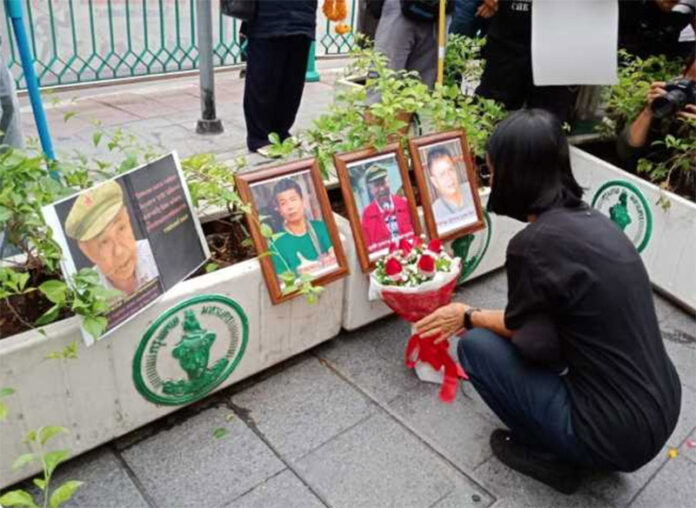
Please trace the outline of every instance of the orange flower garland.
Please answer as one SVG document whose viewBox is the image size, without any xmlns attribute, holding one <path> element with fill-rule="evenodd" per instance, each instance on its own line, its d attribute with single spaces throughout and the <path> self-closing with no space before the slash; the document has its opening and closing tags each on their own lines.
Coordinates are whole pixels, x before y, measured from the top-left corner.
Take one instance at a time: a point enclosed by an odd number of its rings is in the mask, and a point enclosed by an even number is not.
<svg viewBox="0 0 696 508">
<path fill-rule="evenodd" d="M 322 10 L 326 18 L 331 21 L 336 22 L 335 31 L 340 35 L 345 35 L 351 31 L 351 27 L 343 21 L 347 18 L 347 9 L 346 0 L 324 0 Z"/>
</svg>

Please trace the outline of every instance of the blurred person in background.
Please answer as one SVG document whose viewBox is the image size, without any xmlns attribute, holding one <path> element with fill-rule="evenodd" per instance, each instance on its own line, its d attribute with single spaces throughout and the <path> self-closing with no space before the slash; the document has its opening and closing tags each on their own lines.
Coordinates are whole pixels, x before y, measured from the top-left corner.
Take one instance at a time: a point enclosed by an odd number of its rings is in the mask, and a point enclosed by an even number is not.
<svg viewBox="0 0 696 508">
<path fill-rule="evenodd" d="M 252 152 L 257 152 L 270 144 L 268 137 L 271 133 L 277 133 L 282 141 L 290 136 L 290 129 L 294 123 L 303 93 L 310 46 L 315 37 L 317 0 L 264 0 L 257 2 L 257 11 L 253 21 L 243 23 L 241 30 L 247 40 L 247 64 L 244 97 L 244 112 L 247 129 L 247 147 Z"/>
</svg>

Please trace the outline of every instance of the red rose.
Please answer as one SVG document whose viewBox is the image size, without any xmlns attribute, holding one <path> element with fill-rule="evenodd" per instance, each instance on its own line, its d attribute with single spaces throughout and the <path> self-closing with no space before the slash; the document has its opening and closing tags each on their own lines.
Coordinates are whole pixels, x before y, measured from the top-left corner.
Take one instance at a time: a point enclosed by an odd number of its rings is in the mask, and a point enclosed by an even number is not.
<svg viewBox="0 0 696 508">
<path fill-rule="evenodd" d="M 428 246 L 428 250 L 429 250 L 436 254 L 440 254 L 442 251 L 442 244 L 441 240 L 437 239 L 434 239 L 429 242 Z"/>
<path fill-rule="evenodd" d="M 398 246 L 395 242 L 390 242 L 389 249 L 389 254 L 391 254 L 397 251 L 399 247 Z"/>
<path fill-rule="evenodd" d="M 430 276 L 434 275 L 435 271 L 435 259 L 431 256 L 427 254 L 423 254 L 420 258 L 417 265 L 419 270 L 422 274 L 426 276 Z"/>
<path fill-rule="evenodd" d="M 412 245 L 407 239 L 403 238 L 402 238 L 399 243 L 399 247 L 405 257 L 406 256 L 408 255 L 412 249 Z"/>
<path fill-rule="evenodd" d="M 391 280 L 395 281 L 400 279 L 402 271 L 402 266 L 400 262 L 394 258 L 389 258 L 385 264 L 385 271 L 387 275 Z"/>
</svg>

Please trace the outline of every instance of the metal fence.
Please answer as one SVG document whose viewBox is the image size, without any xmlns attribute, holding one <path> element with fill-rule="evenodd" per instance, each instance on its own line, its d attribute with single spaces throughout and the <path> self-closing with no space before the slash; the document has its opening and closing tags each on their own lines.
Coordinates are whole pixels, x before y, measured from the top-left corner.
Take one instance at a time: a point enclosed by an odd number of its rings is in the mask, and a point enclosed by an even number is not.
<svg viewBox="0 0 696 508">
<path fill-rule="evenodd" d="M 100 81 L 190 70 L 198 67 L 195 11 L 196 3 L 211 2 L 214 22 L 214 62 L 217 67 L 242 63 L 242 47 L 239 35 L 240 21 L 220 15 L 219 0 L 26 0 L 24 4 L 26 21 L 35 61 L 35 67 L 41 87 Z M 322 16 L 321 7 L 318 11 L 318 21 L 316 45 L 317 55 L 335 55 L 348 53 L 353 44 L 353 34 L 339 35 L 333 31 L 333 26 Z M 20 89 L 25 87 L 19 56 L 11 32 L 11 24 L 2 2 L 5 23 L 0 23 L 1 51 Z M 357 20 L 357 0 L 349 2 L 349 23 L 354 27 Z"/>
</svg>

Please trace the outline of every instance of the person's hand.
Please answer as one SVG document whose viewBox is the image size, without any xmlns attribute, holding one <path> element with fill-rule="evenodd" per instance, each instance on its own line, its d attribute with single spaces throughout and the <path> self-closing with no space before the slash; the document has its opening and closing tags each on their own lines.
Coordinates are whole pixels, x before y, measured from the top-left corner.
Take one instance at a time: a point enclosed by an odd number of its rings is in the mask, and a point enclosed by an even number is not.
<svg viewBox="0 0 696 508">
<path fill-rule="evenodd" d="M 484 0 L 482 4 L 479 7 L 476 12 L 476 16 L 484 18 L 490 18 L 497 12 L 499 5 L 498 6 L 499 0 Z"/>
<path fill-rule="evenodd" d="M 464 315 L 469 306 L 463 303 L 455 302 L 440 308 L 416 323 L 416 331 L 422 338 L 426 338 L 441 335 L 434 342 L 438 343 L 446 340 L 463 327 Z"/>
<path fill-rule="evenodd" d="M 666 83 L 664 82 L 653 82 L 650 86 L 647 96 L 647 105 L 648 107 L 652 105 L 652 103 L 656 98 L 666 94 L 666 89 L 665 91 Z"/>
<path fill-rule="evenodd" d="M 678 116 L 689 121 L 696 122 L 696 105 L 692 104 L 687 104 L 679 113 L 678 111 Z"/>
</svg>

